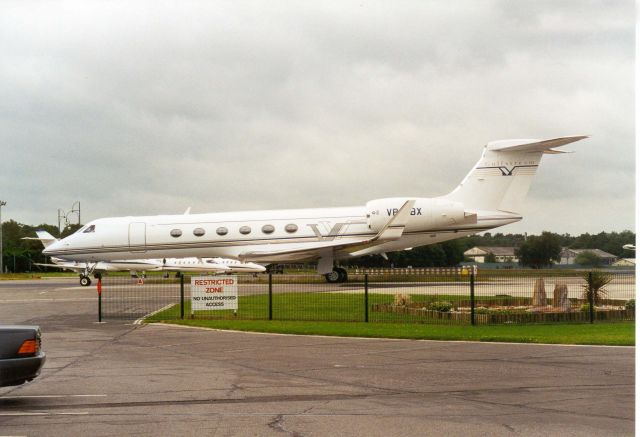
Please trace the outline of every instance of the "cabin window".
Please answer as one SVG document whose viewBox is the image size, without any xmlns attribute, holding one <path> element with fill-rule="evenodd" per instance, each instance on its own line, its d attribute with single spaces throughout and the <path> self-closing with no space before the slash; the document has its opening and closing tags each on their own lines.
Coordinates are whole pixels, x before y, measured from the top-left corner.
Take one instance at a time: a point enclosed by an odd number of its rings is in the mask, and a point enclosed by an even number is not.
<svg viewBox="0 0 640 437">
<path fill-rule="evenodd" d="M 83 232 L 84 233 L 91 233 L 95 232 L 95 225 L 90 225 L 90 226 L 86 228 Z"/>
<path fill-rule="evenodd" d="M 251 232 L 251 228 L 248 226 L 242 226 L 239 230 L 240 233 L 246 235 L 250 233 Z"/>
<path fill-rule="evenodd" d="M 181 236 L 182 235 L 182 231 L 179 229 L 174 229 L 170 231 L 170 235 L 175 238 L 177 238 Z"/>
<path fill-rule="evenodd" d="M 193 230 L 193 234 L 198 237 L 205 235 L 205 231 L 204 229 L 199 227 L 200 228 L 196 228 Z"/>
<path fill-rule="evenodd" d="M 294 233 L 298 230 L 298 226 L 295 224 L 287 224 L 285 227 L 285 231 L 289 233 Z"/>
<path fill-rule="evenodd" d="M 226 235 L 228 233 L 228 229 L 225 227 L 219 227 L 216 231 L 217 234 L 221 236 Z"/>
<path fill-rule="evenodd" d="M 266 234 L 270 234 L 274 232 L 275 230 L 274 226 L 269 224 L 262 226 L 262 232 Z"/>
</svg>

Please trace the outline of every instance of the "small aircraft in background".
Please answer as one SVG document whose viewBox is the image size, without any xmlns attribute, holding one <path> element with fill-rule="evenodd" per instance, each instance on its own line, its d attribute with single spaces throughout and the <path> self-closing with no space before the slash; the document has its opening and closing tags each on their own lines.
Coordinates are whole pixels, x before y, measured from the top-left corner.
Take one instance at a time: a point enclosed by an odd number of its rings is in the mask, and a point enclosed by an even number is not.
<svg viewBox="0 0 640 437">
<path fill-rule="evenodd" d="M 60 268 L 77 272 L 80 276 L 80 285 L 87 286 L 91 285 L 90 273 L 99 272 L 117 271 L 146 272 L 151 271 L 182 272 L 186 271 L 193 272 L 228 273 L 258 273 L 265 272 L 266 268 L 259 264 L 249 262 L 245 263 L 235 260 L 220 258 L 198 258 L 194 257 L 182 258 L 115 260 L 108 262 L 99 262 L 90 266 L 85 262 L 71 261 L 51 256 L 51 263 L 33 263 L 36 265 Z M 27 237 L 23 239 L 40 240 L 45 248 L 59 240 L 44 230 L 39 230 L 35 232 L 39 237 Z"/>
</svg>

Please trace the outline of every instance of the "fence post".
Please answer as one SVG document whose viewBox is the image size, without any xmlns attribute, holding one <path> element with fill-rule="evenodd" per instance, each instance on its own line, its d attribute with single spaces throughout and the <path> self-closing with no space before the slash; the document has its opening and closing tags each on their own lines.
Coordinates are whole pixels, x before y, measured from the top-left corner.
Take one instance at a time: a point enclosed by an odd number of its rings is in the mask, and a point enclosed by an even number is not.
<svg viewBox="0 0 640 437">
<path fill-rule="evenodd" d="M 475 325 L 476 324 L 475 317 L 475 272 L 473 268 L 471 269 L 470 278 L 470 311 L 471 325 Z"/>
<path fill-rule="evenodd" d="M 592 272 L 590 271 L 588 275 L 588 289 L 589 311 L 589 315 L 590 323 L 593 324 L 594 322 L 594 298 L 593 281 Z"/>
<path fill-rule="evenodd" d="M 181 273 L 180 276 L 180 320 L 184 319 L 184 274 Z"/>
<path fill-rule="evenodd" d="M 102 293 L 102 289 L 101 276 L 100 278 L 99 276 L 97 285 L 98 301 L 98 322 L 101 323 L 102 321 L 102 297 L 101 299 Z"/>
<path fill-rule="evenodd" d="M 364 293 L 365 319 L 364 321 L 368 323 L 369 321 L 369 317 L 368 290 L 368 274 L 364 274 Z"/>
<path fill-rule="evenodd" d="M 273 317 L 272 312 L 272 296 L 273 290 L 272 273 L 269 273 L 269 277 L 268 296 L 268 320 L 272 320 Z"/>
</svg>

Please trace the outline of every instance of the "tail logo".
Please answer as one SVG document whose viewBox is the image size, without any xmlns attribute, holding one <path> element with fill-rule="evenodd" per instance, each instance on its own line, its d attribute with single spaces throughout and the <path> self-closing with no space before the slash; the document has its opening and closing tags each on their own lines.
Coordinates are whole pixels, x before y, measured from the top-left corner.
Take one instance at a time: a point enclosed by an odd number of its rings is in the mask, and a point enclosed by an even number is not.
<svg viewBox="0 0 640 437">
<path fill-rule="evenodd" d="M 497 169 L 500 171 L 502 176 L 511 176 L 515 175 L 513 173 L 515 169 L 522 168 L 536 168 L 539 166 L 537 165 L 515 165 L 517 166 L 513 166 L 510 170 L 508 167 L 504 166 L 479 167 L 477 167 L 478 170 Z"/>
</svg>

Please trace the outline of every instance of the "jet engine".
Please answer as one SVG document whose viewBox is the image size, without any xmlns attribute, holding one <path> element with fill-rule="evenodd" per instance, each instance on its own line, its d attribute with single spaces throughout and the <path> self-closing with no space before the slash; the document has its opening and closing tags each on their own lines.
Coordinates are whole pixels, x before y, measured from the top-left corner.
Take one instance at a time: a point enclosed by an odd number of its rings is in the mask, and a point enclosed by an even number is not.
<svg viewBox="0 0 640 437">
<path fill-rule="evenodd" d="M 404 232 L 435 230 L 476 223 L 478 216 L 474 213 L 465 212 L 463 203 L 437 198 L 417 198 L 413 208 L 410 213 L 410 217 Z M 379 232 L 409 199 L 405 198 L 386 198 L 369 201 L 366 205 L 368 225 L 370 229 Z"/>
</svg>

